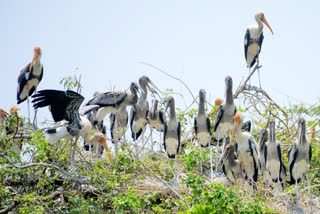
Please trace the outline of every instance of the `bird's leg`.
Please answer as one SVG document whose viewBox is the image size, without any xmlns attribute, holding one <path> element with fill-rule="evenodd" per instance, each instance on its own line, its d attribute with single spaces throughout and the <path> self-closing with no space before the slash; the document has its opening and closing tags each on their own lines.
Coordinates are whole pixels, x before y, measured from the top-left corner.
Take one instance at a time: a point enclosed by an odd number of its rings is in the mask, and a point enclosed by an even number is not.
<svg viewBox="0 0 320 214">
<path fill-rule="evenodd" d="M 257 59 L 258 72 L 259 84 L 261 90 L 261 84 L 260 75 L 259 62 L 259 56 L 258 54 Z"/>
<path fill-rule="evenodd" d="M 243 168 L 243 164 L 241 160 L 240 164 L 241 172 L 241 176 L 244 184 L 244 177 Z"/>
<path fill-rule="evenodd" d="M 202 147 L 200 147 L 200 172 L 202 175 L 202 159 L 201 161 L 202 157 L 202 153 L 201 150 L 202 152 Z M 199 144 L 199 146 L 200 146 L 200 145 Z"/>
<path fill-rule="evenodd" d="M 38 109 L 35 109 L 35 112 L 33 122 L 34 129 L 37 129 L 37 113 Z M 37 87 L 35 85 L 35 89 L 34 93 L 35 95 L 37 91 Z"/>
<path fill-rule="evenodd" d="M 177 150 L 176 148 L 175 156 L 174 169 L 175 167 L 174 172 L 174 181 L 177 181 L 176 171 L 177 159 Z"/>
<path fill-rule="evenodd" d="M 213 167 L 212 154 L 212 147 L 209 143 L 210 151 L 209 150 L 210 154 L 210 165 L 211 167 L 210 166 L 211 170 L 211 181 L 213 178 Z"/>
<path fill-rule="evenodd" d="M 298 210 L 299 207 L 299 193 L 297 181 L 297 167 L 295 166 L 294 165 L 295 169 L 295 184 L 296 198 L 296 204 Z"/>
<path fill-rule="evenodd" d="M 74 144 L 74 149 L 72 155 L 72 159 L 74 160 L 75 153 L 78 139 L 80 138 L 78 137 L 77 136 Z"/>
<path fill-rule="evenodd" d="M 28 112 L 28 119 L 29 125 L 31 123 L 30 118 L 30 107 L 29 96 L 27 96 L 27 100 Z"/>
<path fill-rule="evenodd" d="M 162 150 L 162 143 L 161 145 L 162 138 L 162 134 L 161 133 L 163 132 L 160 132 L 159 137 L 160 135 L 159 144 L 159 150 L 160 154 Z"/>
<path fill-rule="evenodd" d="M 249 79 L 249 91 L 251 87 L 251 76 Z M 250 75 L 250 66 L 248 70 L 249 72 L 249 77 Z"/>
<path fill-rule="evenodd" d="M 164 170 L 163 179 L 165 179 L 166 175 L 166 169 L 167 165 L 168 157 L 165 158 L 165 163 Z"/>
<path fill-rule="evenodd" d="M 153 154 L 153 129 L 150 125 L 151 139 L 151 154 Z"/>
<path fill-rule="evenodd" d="M 312 204 L 312 198 L 310 190 L 310 186 L 308 173 L 308 171 L 306 176 L 307 176 L 308 193 L 309 197 L 309 203 L 311 210 L 310 214 L 311 213 L 312 214 L 313 213 Z"/>
</svg>

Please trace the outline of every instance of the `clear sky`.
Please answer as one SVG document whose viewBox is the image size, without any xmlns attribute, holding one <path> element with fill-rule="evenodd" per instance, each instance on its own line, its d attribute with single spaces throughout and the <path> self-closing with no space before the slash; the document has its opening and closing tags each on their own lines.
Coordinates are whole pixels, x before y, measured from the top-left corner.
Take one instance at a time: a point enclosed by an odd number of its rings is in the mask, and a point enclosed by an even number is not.
<svg viewBox="0 0 320 214">
<path fill-rule="evenodd" d="M 8 109 L 16 103 L 17 76 L 21 68 L 32 59 L 34 47 L 39 45 L 43 51 L 42 62 L 44 66 L 44 77 L 38 89 L 64 89 L 58 82 L 63 77 L 71 75 L 77 67 L 82 75 L 83 88 L 82 93 L 86 99 L 91 98 L 94 91 L 108 91 L 114 86 L 118 89 L 127 89 L 131 81 L 137 81 L 141 75 L 146 74 L 161 89 L 170 88 L 189 96 L 181 84 L 149 67 L 138 63 L 144 61 L 154 65 L 184 80 L 196 95 L 200 88 L 204 88 L 211 99 L 224 96 L 224 79 L 226 75 L 232 75 L 234 82 L 234 90 L 248 71 L 245 64 L 243 43 L 246 26 L 256 23 L 253 16 L 256 11 L 263 11 L 274 32 L 274 36 L 264 26 L 264 40 L 260 60 L 263 67 L 261 71 L 262 87 L 280 104 L 291 102 L 315 103 L 319 97 L 320 86 L 319 82 L 320 18 L 319 1 L 281 1 L 277 0 L 259 1 L 204 1 L 168 0 L 154 1 L 150 0 L 84 1 L 76 0 L 72 1 L 0 0 L 0 25 L 1 29 L 0 40 L 0 61 L 2 65 L 0 91 L 0 108 Z M 26 102 L 19 106 L 25 116 L 27 107 Z M 259 85 L 255 77 L 251 83 Z"/>
</svg>

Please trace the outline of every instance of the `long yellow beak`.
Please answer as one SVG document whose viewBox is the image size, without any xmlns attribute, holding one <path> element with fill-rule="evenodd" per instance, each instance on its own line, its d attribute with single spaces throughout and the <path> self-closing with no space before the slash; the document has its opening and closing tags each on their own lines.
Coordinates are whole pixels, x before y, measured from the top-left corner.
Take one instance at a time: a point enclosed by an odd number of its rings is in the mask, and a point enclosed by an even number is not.
<svg viewBox="0 0 320 214">
<path fill-rule="evenodd" d="M 111 155 L 109 151 L 109 148 L 108 147 L 105 139 L 100 139 L 99 141 L 103 146 L 106 151 L 106 153 L 108 154 L 111 164 L 113 161 Z"/>
<path fill-rule="evenodd" d="M 33 57 L 33 58 L 30 65 L 29 70 L 31 72 L 32 67 L 35 62 L 36 58 L 37 58 L 36 55 L 36 53 Z"/>
<path fill-rule="evenodd" d="M 274 36 L 274 34 L 269 24 L 265 18 L 261 18 L 263 19 L 261 20 L 269 29 L 272 33 Z"/>
<path fill-rule="evenodd" d="M 233 145 L 233 141 L 235 133 L 238 127 L 239 123 L 235 121 L 233 126 L 231 138 L 230 145 L 231 147 Z"/>
</svg>

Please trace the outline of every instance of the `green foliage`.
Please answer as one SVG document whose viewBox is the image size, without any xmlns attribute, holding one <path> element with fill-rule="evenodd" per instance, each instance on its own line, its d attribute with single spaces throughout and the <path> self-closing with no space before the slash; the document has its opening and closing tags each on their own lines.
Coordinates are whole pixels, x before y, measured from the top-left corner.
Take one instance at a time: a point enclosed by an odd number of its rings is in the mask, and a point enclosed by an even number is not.
<svg viewBox="0 0 320 214">
<path fill-rule="evenodd" d="M 59 84 L 63 85 L 66 90 L 75 90 L 80 91 L 82 87 L 81 83 L 80 82 L 81 78 L 81 74 L 78 79 L 77 79 L 76 75 L 72 76 L 68 76 L 63 78 L 59 81 Z M 80 69 L 76 68 L 74 72 L 76 72 Z"/>
</svg>

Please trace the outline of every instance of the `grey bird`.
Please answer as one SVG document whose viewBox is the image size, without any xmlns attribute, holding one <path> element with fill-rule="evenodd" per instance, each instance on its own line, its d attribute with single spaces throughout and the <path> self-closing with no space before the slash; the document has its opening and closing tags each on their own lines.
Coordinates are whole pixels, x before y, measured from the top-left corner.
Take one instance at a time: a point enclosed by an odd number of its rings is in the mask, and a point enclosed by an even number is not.
<svg viewBox="0 0 320 214">
<path fill-rule="evenodd" d="M 241 178 L 241 169 L 240 162 L 237 158 L 235 154 L 235 150 L 234 145 L 227 145 L 225 149 L 224 150 L 222 157 L 222 169 L 224 173 L 230 182 L 235 183 L 236 183 L 237 180 Z"/>
<path fill-rule="evenodd" d="M 266 167 L 267 175 L 270 176 L 272 181 L 276 183 L 279 183 L 284 184 L 281 182 L 286 180 L 284 179 L 287 178 L 282 175 L 286 175 L 285 168 L 283 164 L 282 155 L 280 144 L 280 143 L 276 141 L 275 130 L 275 123 L 274 119 L 271 119 L 269 129 L 270 127 L 270 136 L 269 140 L 266 144 L 266 146 L 264 150 L 264 154 L 263 154 Z"/>
<path fill-rule="evenodd" d="M 169 117 L 165 123 L 164 132 L 164 148 L 169 158 L 173 159 L 174 157 L 175 159 L 175 171 L 174 176 L 176 176 L 176 164 L 177 154 L 179 150 L 180 144 L 181 127 L 180 123 L 177 119 L 176 117 L 175 106 L 175 101 L 173 97 L 169 96 L 167 100 L 165 108 L 165 113 L 168 108 L 170 108 Z M 165 166 L 166 168 L 166 164 L 165 162 Z M 167 158 L 166 161 L 167 163 Z"/>
</svg>

